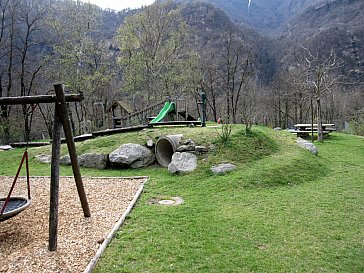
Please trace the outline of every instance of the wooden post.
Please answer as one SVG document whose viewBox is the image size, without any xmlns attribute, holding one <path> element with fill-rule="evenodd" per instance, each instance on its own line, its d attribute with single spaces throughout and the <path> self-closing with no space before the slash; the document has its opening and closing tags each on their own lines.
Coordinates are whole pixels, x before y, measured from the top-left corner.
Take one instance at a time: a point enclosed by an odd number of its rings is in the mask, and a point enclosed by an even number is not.
<svg viewBox="0 0 364 273">
<path fill-rule="evenodd" d="M 188 108 L 187 101 L 187 97 L 185 97 L 185 121 L 188 121 Z"/>
<path fill-rule="evenodd" d="M 89 217 L 91 216 L 83 184 L 79 166 L 76 150 L 69 118 L 68 113 L 64 92 L 64 88 L 63 84 L 55 84 L 54 86 L 56 94 L 58 107 L 59 107 L 59 116 L 62 123 L 65 135 L 70 157 L 74 176 L 78 193 L 81 203 L 85 217 Z"/>
<path fill-rule="evenodd" d="M 176 119 L 174 120 L 178 121 L 179 119 L 179 112 L 178 114 L 179 110 L 179 101 L 178 103 L 179 99 L 176 95 L 175 101 L 175 105 Z"/>
<path fill-rule="evenodd" d="M 50 200 L 49 223 L 49 245 L 48 247 L 49 251 L 55 251 L 57 248 L 58 218 L 59 180 L 60 153 L 61 143 L 61 122 L 59 117 L 59 113 L 57 104 L 56 103 L 55 110 L 53 129 L 52 150 L 51 178 L 50 191 Z"/>
</svg>

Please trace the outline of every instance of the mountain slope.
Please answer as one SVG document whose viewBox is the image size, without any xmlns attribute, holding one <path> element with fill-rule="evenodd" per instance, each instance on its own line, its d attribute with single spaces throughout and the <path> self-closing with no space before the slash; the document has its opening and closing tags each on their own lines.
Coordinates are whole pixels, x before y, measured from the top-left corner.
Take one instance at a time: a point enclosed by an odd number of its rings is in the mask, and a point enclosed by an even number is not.
<svg viewBox="0 0 364 273">
<path fill-rule="evenodd" d="M 230 19 L 236 23 L 242 23 L 252 27 L 259 32 L 267 34 L 272 34 L 272 32 L 281 26 L 294 15 L 302 11 L 317 0 L 252 0 L 249 8 L 248 5 L 248 0 L 201 0 L 204 2 L 212 4 L 221 9 L 228 15 Z M 191 0 L 180 0 L 180 2 L 191 2 Z"/>
<path fill-rule="evenodd" d="M 287 49 L 286 53 L 281 52 L 282 58 L 284 62 L 288 62 L 292 61 L 292 55 L 287 53 L 287 51 L 291 52 L 301 45 L 308 46 L 312 48 L 319 49 L 323 52 L 329 52 L 332 48 L 340 58 L 344 61 L 345 67 L 344 71 L 360 69 L 364 69 L 364 22 L 362 18 L 364 18 L 364 1 L 360 0 L 334 0 L 332 1 L 320 1 L 294 17 L 280 30 L 281 35 L 279 44 Z"/>
</svg>

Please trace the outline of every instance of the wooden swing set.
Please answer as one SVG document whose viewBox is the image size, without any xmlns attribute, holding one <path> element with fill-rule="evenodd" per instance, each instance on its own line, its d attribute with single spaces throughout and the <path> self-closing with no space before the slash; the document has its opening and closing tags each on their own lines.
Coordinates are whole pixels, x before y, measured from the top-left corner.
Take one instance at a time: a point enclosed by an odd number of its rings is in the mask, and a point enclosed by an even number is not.
<svg viewBox="0 0 364 273">
<path fill-rule="evenodd" d="M 57 250 L 58 218 L 59 192 L 59 173 L 60 159 L 61 137 L 61 127 L 63 127 L 73 171 L 75 182 L 85 218 L 91 216 L 86 195 L 84 188 L 77 156 L 71 125 L 68 114 L 67 102 L 80 102 L 83 98 L 83 94 L 69 94 L 65 95 L 63 84 L 54 84 L 55 95 L 44 95 L 16 97 L 0 97 L 0 105 L 36 105 L 42 103 L 55 103 L 55 108 L 53 129 L 52 150 L 51 172 L 50 191 L 49 231 L 49 243 L 48 248 L 51 252 Z M 4 221 L 9 219 L 27 208 L 31 205 L 30 184 L 27 149 L 26 149 L 8 195 L 4 198 L 0 198 L 0 221 Z M 23 197 L 12 197 L 11 195 L 18 177 L 24 161 L 26 164 L 27 182 L 28 194 L 27 198 Z"/>
</svg>

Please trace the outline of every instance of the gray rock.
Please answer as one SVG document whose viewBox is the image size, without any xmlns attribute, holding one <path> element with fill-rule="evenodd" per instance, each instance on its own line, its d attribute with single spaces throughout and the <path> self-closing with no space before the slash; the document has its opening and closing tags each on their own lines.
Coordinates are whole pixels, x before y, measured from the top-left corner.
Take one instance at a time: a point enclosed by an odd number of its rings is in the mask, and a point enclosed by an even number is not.
<svg viewBox="0 0 364 273">
<path fill-rule="evenodd" d="M 213 144 L 212 143 L 209 147 L 210 150 L 212 151 L 216 151 L 217 147 L 217 145 Z"/>
<path fill-rule="evenodd" d="M 308 141 L 301 138 L 297 138 L 296 143 L 301 147 L 305 149 L 310 151 L 312 154 L 316 155 L 318 154 L 318 150 L 316 146 L 312 143 Z"/>
<path fill-rule="evenodd" d="M 195 152 L 198 154 L 208 153 L 208 151 L 207 147 L 203 146 L 196 146 L 195 148 Z"/>
<path fill-rule="evenodd" d="M 5 151 L 13 149 L 12 146 L 8 145 L 2 145 L 4 146 L 0 146 L 0 150 Z"/>
<path fill-rule="evenodd" d="M 189 145 L 196 146 L 196 143 L 191 139 L 183 139 L 181 142 L 182 145 Z"/>
<path fill-rule="evenodd" d="M 147 142 L 147 147 L 149 148 L 153 148 L 155 144 L 153 140 L 151 139 L 150 138 Z"/>
<path fill-rule="evenodd" d="M 35 158 L 42 163 L 51 163 L 51 155 L 42 154 L 40 155 L 36 155 Z"/>
<path fill-rule="evenodd" d="M 177 152 L 173 154 L 171 163 L 168 165 L 168 169 L 170 173 L 185 173 L 194 171 L 197 167 L 197 157 L 193 154 L 186 152 Z"/>
<path fill-rule="evenodd" d="M 275 127 L 274 130 L 276 131 L 280 131 L 283 130 L 279 127 Z"/>
<path fill-rule="evenodd" d="M 211 167 L 211 171 L 215 174 L 222 174 L 228 172 L 230 172 L 236 169 L 236 166 L 233 164 L 227 163 L 225 164 L 221 164 L 214 166 Z"/>
<path fill-rule="evenodd" d="M 147 148 L 141 145 L 129 143 L 123 145 L 113 152 L 109 154 L 109 159 L 112 165 L 117 166 L 124 167 L 129 166 L 132 168 L 139 168 L 149 166 L 155 162 L 155 157 L 153 153 Z"/>
<path fill-rule="evenodd" d="M 193 145 L 182 145 L 178 147 L 176 151 L 179 152 L 184 152 L 193 151 L 195 150 L 195 146 Z"/>
<path fill-rule="evenodd" d="M 82 154 L 82 155 L 78 157 L 79 162 L 80 166 L 90 168 L 102 169 L 106 169 L 107 168 L 108 160 L 108 155 L 103 154 L 89 153 L 85 153 L 87 154 Z"/>
<path fill-rule="evenodd" d="M 63 165 L 71 165 L 71 163 L 70 156 L 68 155 L 66 155 L 60 158 L 60 164 Z"/>
</svg>

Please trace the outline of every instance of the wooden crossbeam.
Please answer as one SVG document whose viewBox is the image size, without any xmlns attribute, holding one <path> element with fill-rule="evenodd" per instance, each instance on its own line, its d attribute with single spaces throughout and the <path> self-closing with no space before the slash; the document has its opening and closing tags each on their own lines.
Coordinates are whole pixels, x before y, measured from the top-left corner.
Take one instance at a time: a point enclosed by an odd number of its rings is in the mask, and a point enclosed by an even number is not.
<svg viewBox="0 0 364 273">
<path fill-rule="evenodd" d="M 31 96 L 11 97 L 0 97 L 0 105 L 9 105 L 26 104 L 30 104 L 49 103 L 53 103 L 57 102 L 57 96 L 55 95 L 38 95 L 36 96 Z M 79 94 L 69 94 L 65 95 L 66 102 L 79 102 L 83 100 L 83 94 L 81 93 Z"/>
</svg>

